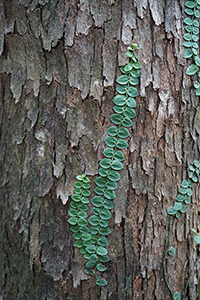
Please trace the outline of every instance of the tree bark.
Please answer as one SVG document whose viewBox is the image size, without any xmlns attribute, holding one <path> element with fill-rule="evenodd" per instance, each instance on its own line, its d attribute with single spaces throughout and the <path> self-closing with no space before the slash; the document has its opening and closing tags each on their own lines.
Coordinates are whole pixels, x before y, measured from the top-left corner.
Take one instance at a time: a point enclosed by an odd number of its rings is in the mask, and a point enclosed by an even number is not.
<svg viewBox="0 0 200 300">
<path fill-rule="evenodd" d="M 109 270 L 104 275 L 109 284 L 99 290 L 100 299 L 109 300 L 171 299 L 163 278 L 162 263 L 167 246 L 167 233 L 168 227 L 167 210 L 173 204 L 182 180 L 186 178 L 187 168 L 194 159 L 198 159 L 200 143 L 199 98 L 195 96 L 189 77 L 185 75 L 188 62 L 182 58 L 184 50 L 182 46 L 184 7 L 185 1 L 181 0 L 43 0 L 2 0 L 0 4 L 1 17 L 0 22 L 0 165 L 1 174 L 0 207 L 1 219 L 0 248 L 0 300 L 40 299 L 78 300 L 95 299 L 94 279 L 85 273 L 84 260 L 77 249 L 72 246 L 74 242 L 67 221 L 67 213 L 76 175 L 84 173 L 91 179 L 93 188 L 98 171 L 98 161 L 103 157 L 102 152 L 105 147 L 103 139 L 106 135 L 106 130 L 111 124 L 109 117 L 113 112 L 112 100 L 117 86 L 115 80 L 120 74 L 119 67 L 127 63 L 126 50 L 134 42 L 140 47 L 135 54 L 142 65 L 140 81 L 140 95 L 137 99 L 137 116 L 134 120 L 128 150 L 124 152 L 126 158 L 116 193 L 115 208 L 110 225 L 111 233 L 108 237 L 109 243 L 108 249 L 110 261 L 106 265 Z M 174 292 L 181 291 L 191 269 L 192 273 L 188 296 L 190 300 L 195 298 L 198 274 L 193 266 L 197 250 L 190 233 L 191 228 L 200 229 L 199 210 L 199 187 L 193 187 L 192 205 L 187 206 L 186 214 L 172 224 L 172 244 L 176 249 L 176 257 L 167 259 L 167 272 Z"/>
</svg>

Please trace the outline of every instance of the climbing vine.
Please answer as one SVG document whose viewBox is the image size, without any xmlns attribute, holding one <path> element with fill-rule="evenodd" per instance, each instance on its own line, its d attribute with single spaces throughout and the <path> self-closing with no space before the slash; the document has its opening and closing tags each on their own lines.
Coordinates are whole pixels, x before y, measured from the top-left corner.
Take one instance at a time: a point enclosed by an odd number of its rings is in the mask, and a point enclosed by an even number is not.
<svg viewBox="0 0 200 300">
<path fill-rule="evenodd" d="M 192 190 L 193 184 L 198 182 L 198 177 L 200 173 L 200 162 L 195 159 L 188 169 L 188 179 L 182 181 L 180 189 L 174 205 L 168 209 L 169 220 L 168 243 L 168 247 L 165 254 L 163 263 L 164 277 L 166 283 L 171 295 L 172 299 L 179 300 L 183 299 L 184 300 L 186 299 L 187 290 L 189 285 L 190 277 L 188 279 L 185 286 L 182 299 L 180 291 L 173 293 L 172 288 L 169 284 L 167 277 L 166 268 L 166 260 L 168 255 L 174 256 L 176 252 L 174 247 L 171 246 L 171 237 L 172 219 L 173 217 L 180 218 L 181 214 L 186 212 L 185 204 L 190 204 L 190 198 L 192 195 Z M 199 18 L 200 14 L 198 10 L 200 7 L 200 0 L 196 0 L 192 1 L 187 1 L 185 4 L 186 7 L 185 12 L 188 17 L 184 19 L 185 29 L 186 33 L 183 37 L 185 41 L 182 45 L 187 48 L 184 53 L 183 58 L 193 58 L 193 62 L 188 68 L 185 75 L 192 75 L 197 74 L 197 79 L 193 84 L 196 91 L 196 95 L 200 97 L 200 74 L 199 70 L 200 64 L 200 59 L 197 52 L 198 46 L 197 42 L 199 33 L 199 23 L 195 18 Z M 194 235 L 194 239 L 197 244 L 200 244 L 200 234 L 193 229 L 191 231 Z M 200 299 L 200 280 L 199 280 L 196 297 L 195 299 Z M 198 257 L 194 265 L 195 268 L 200 259 L 200 257 Z"/>
<path fill-rule="evenodd" d="M 107 129 L 108 136 L 104 140 L 107 147 L 103 152 L 105 158 L 100 161 L 98 170 L 99 176 L 95 179 L 96 187 L 94 190 L 95 196 L 90 200 L 93 206 L 92 214 L 88 219 L 85 211 L 89 209 L 87 205 L 89 202 L 88 198 L 91 194 L 89 190 L 90 186 L 89 181 L 85 174 L 77 176 L 78 181 L 74 183 L 74 193 L 72 196 L 71 208 L 69 212 L 70 217 L 68 221 L 71 225 L 70 230 L 74 232 L 73 237 L 76 241 L 74 246 L 78 247 L 86 260 L 86 273 L 94 275 L 96 284 L 96 300 L 98 296 L 97 286 L 104 286 L 108 283 L 98 274 L 108 269 L 103 264 L 110 260 L 107 255 L 108 253 L 107 249 L 108 243 L 106 236 L 111 232 L 109 228 L 109 220 L 111 216 L 110 210 L 114 208 L 113 200 L 116 196 L 115 191 L 117 188 L 117 183 L 120 179 L 119 171 L 123 168 L 124 155 L 122 150 L 128 148 L 128 143 L 124 140 L 130 136 L 128 128 L 132 126 L 132 120 L 136 115 L 135 109 L 136 107 L 136 102 L 134 98 L 138 96 L 138 92 L 135 87 L 139 82 L 141 64 L 137 60 L 134 53 L 137 48 L 137 44 L 133 44 L 132 47 L 128 47 L 128 51 L 126 54 L 129 58 L 128 64 L 120 68 L 122 75 L 117 80 L 118 86 L 116 90 L 119 93 L 114 97 L 113 102 L 115 105 L 113 108 L 115 113 L 110 116 L 110 119 L 114 125 Z"/>
</svg>

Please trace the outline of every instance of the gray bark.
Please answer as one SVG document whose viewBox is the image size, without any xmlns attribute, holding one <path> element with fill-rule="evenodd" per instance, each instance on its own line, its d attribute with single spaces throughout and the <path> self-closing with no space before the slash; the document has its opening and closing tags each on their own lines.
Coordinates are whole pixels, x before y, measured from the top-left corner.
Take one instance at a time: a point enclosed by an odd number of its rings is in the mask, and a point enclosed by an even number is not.
<svg viewBox="0 0 200 300">
<path fill-rule="evenodd" d="M 134 120 L 125 161 L 115 203 L 115 209 L 110 225 L 112 233 L 108 236 L 110 261 L 105 275 L 108 285 L 100 290 L 100 298 L 105 300 L 142 299 L 171 299 L 163 279 L 162 262 L 167 245 L 167 209 L 173 204 L 182 180 L 186 178 L 188 164 L 199 157 L 200 139 L 199 98 L 195 96 L 190 79 L 185 74 L 188 62 L 182 58 L 184 50 L 182 46 L 184 7 L 184 0 L 76 0 L 18 0 L 6 1 L 1 0 L 0 5 L 0 166 L 1 173 L 0 182 L 0 221 L 2 230 L 0 234 L 0 300 L 39 299 L 58 300 L 94 299 L 94 280 L 84 273 L 84 260 L 73 246 L 73 242 L 67 221 L 67 213 L 76 175 L 85 171 L 93 184 L 98 172 L 98 162 L 102 157 L 104 146 L 103 139 L 106 135 L 106 130 L 111 124 L 109 117 L 112 113 L 112 102 L 116 87 L 115 80 L 120 73 L 119 67 L 128 62 L 125 53 L 133 41 L 139 45 L 136 55 L 142 65 L 140 83 L 140 95 L 137 99 L 137 116 Z M 173 224 L 173 246 L 177 248 L 176 258 L 170 258 L 167 263 L 167 269 L 174 292 L 182 290 L 190 269 L 192 273 L 189 297 L 193 299 L 196 292 L 197 271 L 192 268 L 197 252 L 190 233 L 191 228 L 200 229 L 199 212 L 199 187 L 195 187 L 191 205 L 187 206 L 187 214 Z"/>
</svg>

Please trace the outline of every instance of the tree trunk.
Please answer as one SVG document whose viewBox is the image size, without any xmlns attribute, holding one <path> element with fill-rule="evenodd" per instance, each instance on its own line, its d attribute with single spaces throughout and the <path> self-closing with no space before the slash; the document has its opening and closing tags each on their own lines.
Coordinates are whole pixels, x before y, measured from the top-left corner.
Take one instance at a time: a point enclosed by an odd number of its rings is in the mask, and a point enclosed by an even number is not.
<svg viewBox="0 0 200 300">
<path fill-rule="evenodd" d="M 0 38 L 0 163 L 1 174 L 0 221 L 2 230 L 0 234 L 1 255 L 0 300 L 45 299 L 73 300 L 95 300 L 94 279 L 85 273 L 85 261 L 76 248 L 69 228 L 67 213 L 76 176 L 85 172 L 95 188 L 94 181 L 98 173 L 98 162 L 103 157 L 102 152 L 105 147 L 103 140 L 111 123 L 109 116 L 113 113 L 113 99 L 117 85 L 115 81 L 120 74 L 119 68 L 129 61 L 125 54 L 132 42 L 139 44 L 136 56 L 142 65 L 140 81 L 140 95 L 137 99 L 137 116 L 133 121 L 128 150 L 124 152 L 126 158 L 116 193 L 115 208 L 110 224 L 111 233 L 108 237 L 109 243 L 108 249 L 110 262 L 106 263 L 108 270 L 104 275 L 109 284 L 99 290 L 100 299 L 108 300 L 171 299 L 164 280 L 162 263 L 167 246 L 168 223 L 167 210 L 173 204 L 182 180 L 186 178 L 187 168 L 194 159 L 198 159 L 200 143 L 199 98 L 195 96 L 189 77 L 185 75 L 187 61 L 182 58 L 184 50 L 182 46 L 184 7 L 185 1 L 180 0 L 34 0 L 2 0 L 0 4 L 1 15 Z M 199 210 L 199 188 L 194 186 L 192 200 L 184 215 L 172 225 L 172 244 L 176 249 L 176 256 L 167 259 L 167 275 L 174 292 L 183 290 L 188 274 L 193 271 L 187 299 L 195 299 L 198 275 L 193 266 L 197 250 L 190 233 L 191 228 L 200 229 Z"/>
</svg>

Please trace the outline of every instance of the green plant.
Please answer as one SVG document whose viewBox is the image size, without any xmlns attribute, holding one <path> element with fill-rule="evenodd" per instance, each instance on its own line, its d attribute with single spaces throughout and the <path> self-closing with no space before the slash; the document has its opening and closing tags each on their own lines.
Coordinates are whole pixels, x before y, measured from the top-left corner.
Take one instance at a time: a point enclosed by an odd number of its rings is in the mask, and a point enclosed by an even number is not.
<svg viewBox="0 0 200 300">
<path fill-rule="evenodd" d="M 98 296 L 97 286 L 103 286 L 107 284 L 106 280 L 98 276 L 98 272 L 104 272 L 107 268 L 102 264 L 109 261 L 107 248 L 108 242 L 106 236 L 111 232 L 109 228 L 109 220 L 111 216 L 110 210 L 114 208 L 113 200 L 116 196 L 114 191 L 117 189 L 117 183 L 120 179 L 120 174 L 118 173 L 123 167 L 122 161 L 125 159 L 122 150 L 128 147 L 128 143 L 124 139 L 130 135 L 128 128 L 132 126 L 132 120 L 136 115 L 134 108 L 136 108 L 136 102 L 134 98 L 138 96 L 138 91 L 134 86 L 138 84 L 139 80 L 141 64 L 136 59 L 134 52 L 137 48 L 137 45 L 133 44 L 132 47 L 128 47 L 128 51 L 126 54 L 130 60 L 126 66 L 119 68 L 123 74 L 117 80 L 118 85 L 117 90 L 118 94 L 114 97 L 113 102 L 115 105 L 113 108 L 115 113 L 110 116 L 110 120 L 115 124 L 107 130 L 108 136 L 104 140 L 107 147 L 103 152 L 105 158 L 100 161 L 98 170 L 99 176 L 95 179 L 96 187 L 94 191 L 96 195 L 91 200 L 93 207 L 92 212 L 94 213 L 86 220 L 87 216 L 86 212 L 89 201 L 87 197 L 90 196 L 90 191 L 87 189 L 90 188 L 89 181 L 85 174 L 77 176 L 78 182 L 74 183 L 75 188 L 72 196 L 73 202 L 69 205 L 73 208 L 69 210 L 70 217 L 68 222 L 72 225 L 70 229 L 74 232 L 73 237 L 76 241 L 75 244 L 80 250 L 86 260 L 86 273 L 94 275 L 96 284 L 96 300 Z"/>
<path fill-rule="evenodd" d="M 198 177 L 200 173 L 200 161 L 194 160 L 192 165 L 190 165 L 188 172 L 188 179 L 183 181 L 174 205 L 168 209 L 169 220 L 168 243 L 168 247 L 165 254 L 163 263 L 164 277 L 166 283 L 171 295 L 172 299 L 181 300 L 181 293 L 177 292 L 173 294 L 172 290 L 167 279 L 166 268 L 166 260 L 168 254 L 172 256 L 175 255 L 175 248 L 171 246 L 171 237 L 172 217 L 180 218 L 181 213 L 185 213 L 186 210 L 185 205 L 190 203 L 190 198 L 192 195 L 192 190 L 193 184 L 198 182 Z M 199 22 L 194 18 L 199 18 L 200 14 L 198 10 L 200 7 L 200 0 L 195 0 L 193 1 L 187 1 L 185 4 L 186 7 L 185 12 L 189 17 L 185 18 L 184 21 L 186 33 L 183 37 L 186 41 L 182 45 L 187 48 L 184 53 L 183 58 L 193 58 L 193 63 L 188 68 L 186 72 L 187 75 L 197 75 L 197 80 L 193 83 L 196 90 L 196 95 L 199 96 L 200 94 L 200 74 L 199 70 L 200 64 L 200 59 L 197 54 L 198 44 L 197 45 L 199 30 Z M 193 229 L 190 231 L 195 234 L 194 239 L 197 244 L 200 244 L 200 234 Z M 183 299 L 184 300 L 186 299 L 186 295 L 189 284 L 190 277 L 189 277 L 184 288 Z M 196 299 L 200 299 L 200 279 L 199 281 L 197 291 Z M 193 267 L 195 267 L 200 259 L 200 257 L 198 257 Z"/>
<path fill-rule="evenodd" d="M 187 1 L 185 4 L 186 7 L 185 12 L 188 16 L 188 17 L 184 19 L 185 29 L 187 33 L 182 37 L 186 40 L 183 44 L 183 46 L 187 48 L 184 53 L 183 58 L 191 58 L 192 56 L 194 63 L 190 65 L 186 72 L 187 75 L 192 75 L 197 74 L 197 81 L 194 82 L 194 86 L 196 90 L 196 95 L 199 96 L 200 94 L 200 74 L 199 70 L 200 64 L 200 57 L 199 59 L 197 50 L 198 48 L 198 44 L 197 42 L 199 38 L 198 36 L 199 34 L 199 22 L 194 18 L 199 18 L 200 14 L 198 10 L 200 7 L 200 0 L 196 0 L 192 1 Z"/>
</svg>

